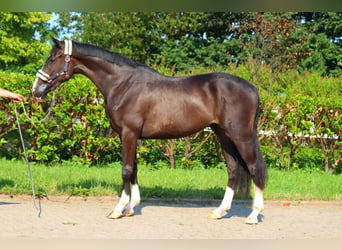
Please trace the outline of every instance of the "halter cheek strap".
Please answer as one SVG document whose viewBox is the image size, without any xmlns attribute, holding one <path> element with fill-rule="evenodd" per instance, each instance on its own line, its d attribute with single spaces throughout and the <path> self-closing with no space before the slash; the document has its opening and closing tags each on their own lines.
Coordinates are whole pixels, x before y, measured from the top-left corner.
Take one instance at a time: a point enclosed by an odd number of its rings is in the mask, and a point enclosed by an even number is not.
<svg viewBox="0 0 342 250">
<path fill-rule="evenodd" d="M 68 71 L 69 67 L 70 57 L 72 54 L 72 41 L 70 40 L 66 40 L 64 41 L 65 45 L 64 50 L 65 60 L 65 64 L 63 70 L 52 76 L 51 76 L 43 71 L 44 70 L 38 70 L 36 76 L 43 81 L 50 83 L 51 82 L 60 76 L 65 74 Z"/>
</svg>

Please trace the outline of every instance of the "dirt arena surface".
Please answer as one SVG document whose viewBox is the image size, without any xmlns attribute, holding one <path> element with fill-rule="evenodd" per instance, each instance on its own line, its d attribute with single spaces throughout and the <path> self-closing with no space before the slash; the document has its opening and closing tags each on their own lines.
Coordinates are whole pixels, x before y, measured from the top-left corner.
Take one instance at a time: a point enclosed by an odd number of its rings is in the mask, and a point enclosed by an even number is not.
<svg viewBox="0 0 342 250">
<path fill-rule="evenodd" d="M 37 218 L 37 212 L 29 196 L 12 196 L 0 195 L 0 219 L 1 223 L 0 240 L 33 239 L 148 239 L 317 239 L 342 239 L 342 202 L 338 201 L 329 202 L 317 201 L 265 201 L 265 210 L 260 217 L 259 225 L 244 225 L 244 219 L 251 211 L 251 205 L 249 201 L 234 201 L 232 208 L 228 214 L 220 220 L 211 220 L 206 217 L 221 201 L 216 200 L 212 201 L 194 200 L 178 200 L 166 201 L 151 199 L 142 202 L 136 209 L 136 214 L 132 217 L 125 217 L 118 220 L 110 220 L 105 217 L 118 201 L 118 197 L 72 197 L 60 196 L 50 197 L 41 201 L 42 211 L 41 217 Z"/>
</svg>

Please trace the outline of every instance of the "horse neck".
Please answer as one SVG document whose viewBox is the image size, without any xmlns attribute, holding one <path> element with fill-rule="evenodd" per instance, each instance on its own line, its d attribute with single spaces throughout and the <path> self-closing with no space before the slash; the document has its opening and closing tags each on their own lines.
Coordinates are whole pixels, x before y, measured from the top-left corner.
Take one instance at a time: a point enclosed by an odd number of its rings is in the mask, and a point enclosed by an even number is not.
<svg viewBox="0 0 342 250">
<path fill-rule="evenodd" d="M 124 68 L 101 59 L 96 57 L 82 56 L 75 56 L 77 63 L 74 69 L 75 73 L 79 73 L 84 75 L 90 79 L 97 87 L 106 99 L 107 99 L 110 89 L 117 87 L 124 82 L 123 76 L 128 75 L 121 72 L 125 70 Z M 126 70 L 130 70 L 127 67 Z"/>
</svg>

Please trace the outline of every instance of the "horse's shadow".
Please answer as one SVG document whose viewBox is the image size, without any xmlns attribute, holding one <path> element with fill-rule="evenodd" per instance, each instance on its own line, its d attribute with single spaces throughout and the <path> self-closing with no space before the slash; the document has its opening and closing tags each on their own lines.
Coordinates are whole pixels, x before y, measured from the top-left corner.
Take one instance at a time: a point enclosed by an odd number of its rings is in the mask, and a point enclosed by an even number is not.
<svg viewBox="0 0 342 250">
<path fill-rule="evenodd" d="M 183 201 L 178 199 L 174 201 L 170 200 L 155 200 L 147 199 L 146 201 L 142 201 L 139 205 L 135 207 L 134 212 L 134 216 L 138 216 L 143 215 L 143 208 L 152 206 L 167 207 L 175 207 L 197 209 L 195 208 L 212 207 L 210 206 L 217 207 L 221 201 L 210 201 L 209 203 L 203 204 L 203 201 L 196 200 L 192 201 L 187 200 Z M 231 208 L 226 215 L 221 218 L 224 219 L 228 219 L 234 217 L 247 218 L 252 211 L 251 206 L 252 208 L 252 200 L 244 200 L 242 201 L 233 201 Z M 264 220 L 264 216 L 260 213 L 258 216 L 258 222 L 262 222 Z"/>
<path fill-rule="evenodd" d="M 134 212 L 135 216 L 139 216 L 143 214 L 143 210 L 145 207 L 156 206 L 180 207 L 185 208 L 192 208 L 192 209 L 204 207 L 218 207 L 221 201 L 222 200 L 212 199 L 207 198 L 212 195 L 213 197 L 217 193 L 221 191 L 223 198 L 224 191 L 217 188 L 211 188 L 206 190 L 202 190 L 190 189 L 191 193 L 195 193 L 199 197 L 207 197 L 200 199 L 194 199 L 172 198 L 162 199 L 144 198 L 140 204 L 134 208 Z M 233 200 L 231 208 L 227 214 L 221 218 L 223 219 L 228 219 L 234 217 L 241 217 L 246 218 L 252 211 L 252 200 L 249 199 L 245 200 Z M 63 184 L 57 187 L 61 190 L 71 190 L 71 195 L 81 195 L 89 190 L 92 186 L 94 182 L 93 180 L 81 181 L 83 182 Z M 165 188 L 158 186 L 151 188 L 141 187 L 141 193 L 155 194 L 159 197 L 163 197 L 163 194 L 172 193 L 176 196 L 181 196 L 185 192 L 190 190 L 176 190 L 169 188 Z M 118 193 L 120 193 L 122 189 L 122 185 L 114 184 L 113 189 Z M 264 216 L 260 214 L 258 217 L 259 222 L 263 221 Z M 110 184 L 106 182 L 102 182 L 101 185 L 106 186 Z"/>
<path fill-rule="evenodd" d="M 19 202 L 8 202 L 0 201 L 0 206 L 5 205 L 17 205 L 22 203 Z"/>
</svg>

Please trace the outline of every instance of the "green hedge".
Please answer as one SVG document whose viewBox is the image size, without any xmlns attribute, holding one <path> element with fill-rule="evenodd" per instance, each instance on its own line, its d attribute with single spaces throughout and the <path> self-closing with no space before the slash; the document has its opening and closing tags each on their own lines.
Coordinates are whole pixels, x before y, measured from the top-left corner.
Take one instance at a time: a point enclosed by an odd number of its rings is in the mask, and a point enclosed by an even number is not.
<svg viewBox="0 0 342 250">
<path fill-rule="evenodd" d="M 316 74 L 309 74 L 299 75 L 295 72 L 275 75 L 266 67 L 260 70 L 253 63 L 237 67 L 229 67 L 223 71 L 241 76 L 254 83 L 260 89 L 261 103 L 261 112 L 259 121 L 260 139 L 264 156 L 268 165 L 274 167 L 291 169 L 296 168 L 315 168 L 322 169 L 328 172 L 340 173 L 342 169 L 340 162 L 341 158 L 341 112 L 342 108 L 341 91 L 341 78 L 324 78 Z M 79 161 L 84 164 L 90 164 L 106 162 L 121 161 L 121 147 L 119 138 L 110 128 L 103 107 L 103 97 L 92 82 L 83 76 L 77 76 L 65 83 L 55 92 L 55 96 L 49 94 L 47 99 L 43 101 L 32 98 L 30 93 L 34 76 L 16 73 L 0 72 L 0 87 L 21 93 L 27 97 L 25 104 L 26 114 L 21 104 L 17 104 L 30 159 L 39 162 L 58 162 L 70 160 Z M 206 130 L 189 137 L 175 140 L 155 140 L 139 141 L 138 154 L 139 161 L 152 168 L 173 167 L 191 168 L 196 167 L 224 167 L 221 150 L 212 131 Z M 7 99 L 0 99 L 0 157 L 13 158 L 21 157 L 20 141 L 16 124 L 13 102 Z M 167 69 L 159 66 L 158 71 L 167 74 L 173 74 Z M 206 69 L 196 69 L 191 74 L 213 71 Z M 50 116 L 43 120 L 54 100 Z"/>
</svg>

